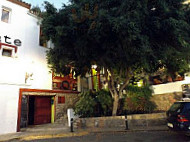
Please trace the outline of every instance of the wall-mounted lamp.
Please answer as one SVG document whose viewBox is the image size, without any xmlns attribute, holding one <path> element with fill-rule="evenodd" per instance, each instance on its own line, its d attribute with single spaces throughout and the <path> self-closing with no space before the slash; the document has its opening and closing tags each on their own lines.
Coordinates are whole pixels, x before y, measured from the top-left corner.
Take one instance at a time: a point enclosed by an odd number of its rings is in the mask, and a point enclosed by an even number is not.
<svg viewBox="0 0 190 142">
<path fill-rule="evenodd" d="M 30 73 L 26 72 L 25 77 L 25 83 L 27 83 L 28 79 L 33 80 L 32 76 L 33 78 L 33 73 Z"/>
<path fill-rule="evenodd" d="M 31 83 L 30 82 L 32 79 L 33 81 L 34 72 L 33 74 L 34 70 L 34 61 L 29 60 L 27 63 L 26 61 L 27 65 L 26 63 L 25 77 L 25 84 Z"/>
</svg>

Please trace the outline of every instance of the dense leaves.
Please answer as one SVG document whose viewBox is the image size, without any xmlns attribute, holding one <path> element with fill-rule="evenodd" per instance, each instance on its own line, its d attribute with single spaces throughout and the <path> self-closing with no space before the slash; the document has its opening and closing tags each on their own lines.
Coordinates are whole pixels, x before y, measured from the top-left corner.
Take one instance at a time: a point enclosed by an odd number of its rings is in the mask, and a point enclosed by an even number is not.
<svg viewBox="0 0 190 142">
<path fill-rule="evenodd" d="M 43 17 L 42 25 L 43 29 L 43 33 L 47 36 L 47 39 L 51 39 L 55 45 L 55 47 L 49 50 L 47 58 L 52 69 L 57 72 L 69 73 L 71 66 L 76 71 L 76 75 L 81 74 L 83 75 L 90 70 L 92 64 L 96 64 L 100 67 L 105 69 L 105 75 L 108 86 L 112 96 L 116 102 L 121 98 L 123 89 L 128 85 L 129 81 L 137 70 L 142 70 L 146 72 L 154 72 L 161 68 L 165 68 L 169 74 L 173 74 L 176 72 L 184 73 L 188 68 L 190 49 L 190 25 L 189 21 L 190 17 L 190 11 L 188 5 L 183 4 L 185 0 L 79 0 L 71 0 L 71 4 L 67 6 L 65 5 L 59 10 L 55 9 L 52 5 L 47 2 L 45 6 L 46 12 Z M 113 113 L 115 116 L 118 104 L 114 102 Z"/>
<path fill-rule="evenodd" d="M 153 112 L 156 107 L 155 102 L 154 104 L 151 100 L 152 95 L 152 91 L 149 86 L 141 87 L 132 86 L 128 86 L 127 88 L 128 92 L 127 95 L 124 95 L 123 111 L 125 111 L 129 114 L 130 113 L 149 113 Z"/>
<path fill-rule="evenodd" d="M 111 70 L 113 68 L 125 70 L 128 67 L 142 67 L 148 71 L 157 70 L 161 65 L 169 69 L 167 70 L 174 72 L 179 70 L 182 65 L 187 64 L 187 58 L 189 54 L 190 33 L 189 16 L 189 11 L 185 12 L 182 0 L 161 0 L 157 1 L 139 0 L 132 1 L 126 0 L 119 1 L 115 0 L 107 0 L 103 1 L 97 0 L 92 0 L 88 1 L 82 0 L 84 1 L 72 1 L 72 5 L 65 6 L 59 11 L 46 2 L 46 7 L 47 12 L 44 16 L 43 25 L 45 35 L 55 43 L 55 48 L 51 50 L 48 55 L 49 62 L 53 68 L 59 71 L 62 71 L 66 65 L 71 64 L 75 66 L 81 73 L 88 70 L 94 62 L 100 66 L 106 67 Z M 82 21 L 82 14 L 81 9 L 85 9 L 87 4 L 89 7 L 89 11 L 92 16 L 95 11 L 95 6 L 97 5 L 98 14 L 93 20 L 87 17 Z M 78 23 L 73 17 L 73 12 L 74 10 L 79 21 Z M 94 21 L 94 28 L 91 27 Z"/>
<path fill-rule="evenodd" d="M 111 115 L 112 109 L 112 105 L 113 101 L 111 96 L 109 92 L 105 90 L 101 90 L 97 92 L 94 92 L 90 91 L 83 93 L 80 94 L 80 98 L 79 100 L 76 104 L 74 108 L 74 112 L 81 117 L 89 117 L 106 116 Z"/>
</svg>

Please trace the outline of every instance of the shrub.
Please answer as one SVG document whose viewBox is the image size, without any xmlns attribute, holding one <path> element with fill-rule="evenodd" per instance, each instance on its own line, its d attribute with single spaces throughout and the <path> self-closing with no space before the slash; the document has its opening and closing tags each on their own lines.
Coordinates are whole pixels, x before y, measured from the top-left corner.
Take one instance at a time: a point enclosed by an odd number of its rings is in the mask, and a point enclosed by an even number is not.
<svg viewBox="0 0 190 142">
<path fill-rule="evenodd" d="M 75 114 L 79 115 L 80 116 L 88 117 L 93 116 L 94 112 L 94 108 L 96 104 L 95 100 L 94 102 L 93 93 L 90 91 L 82 93 L 81 93 L 79 97 L 80 97 L 79 101 L 75 104 L 74 110 Z"/>
<path fill-rule="evenodd" d="M 78 102 L 76 104 L 74 108 L 74 113 L 82 117 L 89 117 L 106 116 L 111 115 L 112 110 L 112 106 L 113 102 L 112 98 L 109 92 L 110 91 L 103 90 L 101 90 L 97 92 L 87 91 L 89 92 L 84 92 L 80 94 L 80 98 Z"/>
<path fill-rule="evenodd" d="M 127 111 L 127 113 L 149 113 L 153 112 L 156 107 L 156 105 L 152 102 L 150 100 L 152 96 L 152 91 L 149 87 L 149 86 L 140 87 L 134 86 L 128 86 L 127 89 L 127 95 L 123 95 L 125 96 L 124 98 L 123 107 L 123 111 Z"/>
<path fill-rule="evenodd" d="M 105 90 L 101 90 L 97 92 L 96 91 L 97 102 L 100 106 L 98 107 L 100 111 L 98 112 L 99 116 L 107 116 L 112 114 L 112 110 L 113 100 L 109 91 Z"/>
</svg>

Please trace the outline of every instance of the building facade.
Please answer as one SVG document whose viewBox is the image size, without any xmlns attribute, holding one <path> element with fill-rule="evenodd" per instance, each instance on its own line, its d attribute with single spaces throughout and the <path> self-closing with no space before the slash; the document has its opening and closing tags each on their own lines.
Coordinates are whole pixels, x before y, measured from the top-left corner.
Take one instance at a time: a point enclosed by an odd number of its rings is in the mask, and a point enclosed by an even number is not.
<svg viewBox="0 0 190 142">
<path fill-rule="evenodd" d="M 30 125 L 49 123 L 53 123 L 59 121 L 63 122 L 65 120 L 67 107 L 71 107 L 76 102 L 78 93 L 76 84 L 77 80 L 72 79 L 76 86 L 68 88 L 67 79 L 52 77 L 52 75 L 46 61 L 46 51 L 54 45 L 49 42 L 45 44 L 41 43 L 40 37 L 41 33 L 40 28 L 39 19 L 30 9 L 30 5 L 19 0 L 1 0 L 0 3 L 0 71 L 0 114 L 1 118 L 0 125 L 0 134 L 11 133 L 20 131 L 20 128 Z M 58 88 L 52 88 L 56 81 L 59 83 L 64 81 L 65 84 Z M 60 89 L 65 85 L 66 85 L 66 89 Z"/>
<path fill-rule="evenodd" d="M 20 131 L 20 128 L 30 125 L 35 125 L 47 123 L 66 123 L 67 109 L 72 107 L 78 99 L 78 92 L 90 89 L 97 90 L 103 87 L 104 83 L 103 77 L 101 78 L 102 73 L 98 70 L 92 69 L 91 75 L 87 75 L 86 78 L 80 79 L 79 76 L 76 80 L 72 75 L 68 76 L 57 75 L 50 73 L 50 69 L 48 67 L 46 59 L 46 51 L 54 45 L 50 42 L 47 43 L 40 39 L 41 34 L 39 18 L 30 10 L 30 5 L 19 0 L 0 0 L 0 74 L 0 115 L 1 119 L 0 124 L 0 134 L 11 133 Z M 167 110 L 170 104 L 172 104 L 176 96 L 182 96 L 183 90 L 182 86 L 185 84 L 190 84 L 190 78 L 186 75 L 185 80 L 181 81 L 162 84 L 152 86 L 154 91 L 153 96 L 156 103 L 160 108 L 160 110 Z"/>
</svg>

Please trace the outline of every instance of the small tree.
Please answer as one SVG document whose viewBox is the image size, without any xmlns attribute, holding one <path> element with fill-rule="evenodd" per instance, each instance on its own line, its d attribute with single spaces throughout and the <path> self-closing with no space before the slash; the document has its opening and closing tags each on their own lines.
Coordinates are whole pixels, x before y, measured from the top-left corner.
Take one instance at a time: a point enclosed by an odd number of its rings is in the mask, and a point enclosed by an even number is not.
<svg viewBox="0 0 190 142">
<path fill-rule="evenodd" d="M 46 1 L 45 6 L 46 12 L 43 16 L 43 20 L 42 24 L 43 28 L 43 32 L 47 37 L 47 39 L 51 39 L 55 45 L 55 48 L 50 49 L 47 55 L 48 61 L 54 71 L 68 74 L 72 66 L 77 74 L 83 75 L 91 69 L 91 65 L 96 64 L 99 68 L 104 68 L 106 81 L 108 83 L 108 87 L 114 101 L 112 115 L 116 115 L 119 101 L 123 96 L 123 91 L 129 83 L 129 81 L 137 70 L 142 70 L 146 72 L 154 72 L 160 68 L 167 68 L 169 73 L 175 72 L 181 69 L 186 72 L 188 66 L 188 62 L 190 51 L 190 36 L 189 9 L 183 4 L 184 0 L 157 0 L 155 1 L 143 0 L 71 0 L 71 4 L 67 6 L 65 4 L 59 11 Z"/>
</svg>

